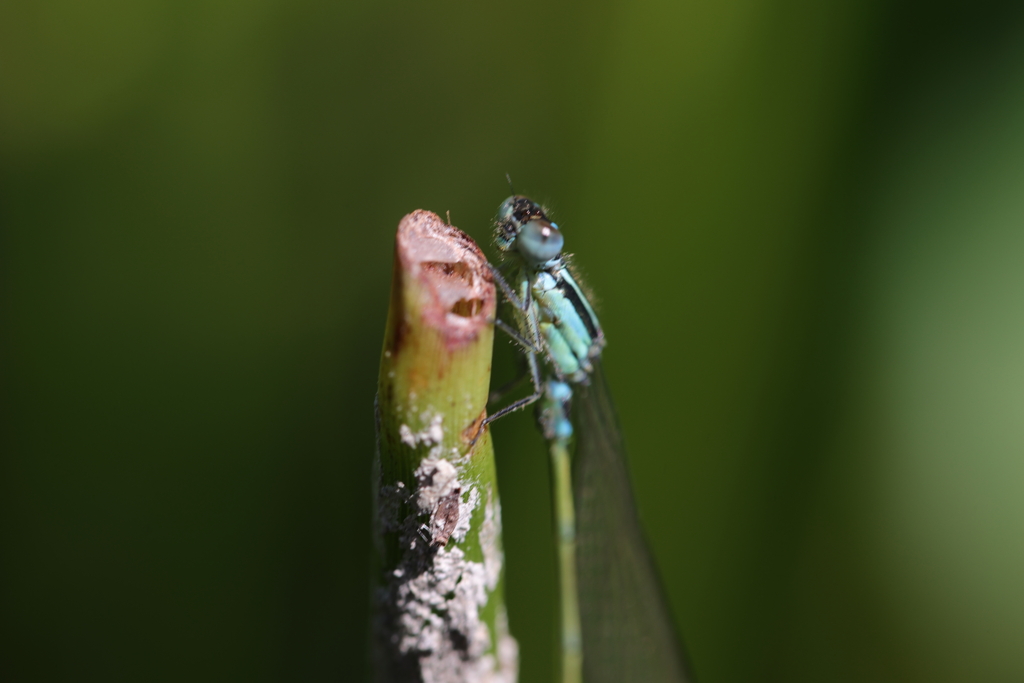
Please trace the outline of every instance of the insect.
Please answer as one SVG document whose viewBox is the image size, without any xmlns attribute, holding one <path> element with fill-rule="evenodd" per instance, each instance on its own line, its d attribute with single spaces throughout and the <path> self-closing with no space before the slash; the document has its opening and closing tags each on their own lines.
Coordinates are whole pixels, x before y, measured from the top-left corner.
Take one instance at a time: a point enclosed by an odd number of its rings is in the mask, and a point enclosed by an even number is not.
<svg viewBox="0 0 1024 683">
<path fill-rule="evenodd" d="M 515 194 L 501 203 L 496 220 L 495 242 L 502 255 L 502 264 L 491 269 L 513 315 L 513 325 L 497 319 L 495 323 L 523 349 L 533 393 L 493 413 L 480 427 L 514 411 L 537 403 L 539 425 L 549 445 L 559 566 L 561 683 L 642 681 L 654 683 L 687 681 L 691 678 L 636 511 L 617 419 L 599 362 L 606 338 L 591 304 L 568 267 L 563 256 L 564 236 L 537 202 Z"/>
</svg>

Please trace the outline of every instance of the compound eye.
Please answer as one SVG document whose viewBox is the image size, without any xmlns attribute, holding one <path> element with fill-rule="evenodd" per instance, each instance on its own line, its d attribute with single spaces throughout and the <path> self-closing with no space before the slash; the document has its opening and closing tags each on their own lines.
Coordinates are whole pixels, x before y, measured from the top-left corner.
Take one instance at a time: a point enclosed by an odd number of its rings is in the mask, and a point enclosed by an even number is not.
<svg viewBox="0 0 1024 683">
<path fill-rule="evenodd" d="M 544 220 L 535 219 L 527 222 L 522 226 L 517 241 L 519 251 L 525 259 L 533 264 L 540 264 L 556 258 L 562 251 L 564 239 L 557 227 L 549 222 Z"/>
<path fill-rule="evenodd" d="M 503 222 L 511 218 L 514 210 L 514 203 L 515 197 L 511 196 L 500 205 L 497 218 L 498 222 Z"/>
</svg>

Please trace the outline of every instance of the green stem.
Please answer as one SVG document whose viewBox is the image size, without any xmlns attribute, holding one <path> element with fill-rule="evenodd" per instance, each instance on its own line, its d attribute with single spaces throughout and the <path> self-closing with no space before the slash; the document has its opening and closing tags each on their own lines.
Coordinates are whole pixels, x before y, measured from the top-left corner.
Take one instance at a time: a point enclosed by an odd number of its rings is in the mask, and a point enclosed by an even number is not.
<svg viewBox="0 0 1024 683">
<path fill-rule="evenodd" d="M 428 211 L 416 211 L 399 224 L 391 298 L 378 385 L 376 483 L 373 651 L 375 679 L 382 682 L 482 680 L 513 683 L 517 670 L 517 645 L 508 632 L 503 595 L 500 505 L 489 429 L 470 445 L 487 410 L 495 308 L 494 284 L 484 255 L 470 238 Z"/>
</svg>

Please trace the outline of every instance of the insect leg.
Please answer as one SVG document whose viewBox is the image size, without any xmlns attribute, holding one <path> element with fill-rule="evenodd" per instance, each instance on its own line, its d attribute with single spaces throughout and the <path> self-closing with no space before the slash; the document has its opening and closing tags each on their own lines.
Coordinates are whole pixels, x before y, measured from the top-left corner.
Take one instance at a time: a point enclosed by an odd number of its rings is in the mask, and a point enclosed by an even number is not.
<svg viewBox="0 0 1024 683">
<path fill-rule="evenodd" d="M 515 411 L 534 403 L 542 397 L 544 391 L 541 382 L 537 354 L 531 351 L 524 351 L 534 389 L 533 393 L 508 405 L 489 416 L 482 421 L 479 428 L 470 445 L 476 442 L 488 424 Z M 529 326 L 535 338 L 535 344 L 539 347 L 541 343 L 537 324 L 532 309 L 527 314 Z"/>
<path fill-rule="evenodd" d="M 522 311 L 526 311 L 529 305 L 529 301 L 525 301 L 518 296 L 505 279 L 500 270 L 488 262 L 488 265 L 496 282 L 506 298 L 513 306 Z"/>
<path fill-rule="evenodd" d="M 543 394 L 543 390 L 540 384 L 539 372 L 535 354 L 528 353 L 527 357 L 535 390 L 532 394 L 516 401 L 501 409 L 484 419 L 481 424 L 476 435 L 470 444 L 475 443 L 487 425 L 494 421 L 515 411 L 523 408 L 537 401 Z"/>
<path fill-rule="evenodd" d="M 538 346 L 523 337 L 516 329 L 499 319 L 495 319 L 494 323 L 496 327 L 502 330 L 527 351 L 536 354 L 542 353 L 542 349 Z"/>
</svg>

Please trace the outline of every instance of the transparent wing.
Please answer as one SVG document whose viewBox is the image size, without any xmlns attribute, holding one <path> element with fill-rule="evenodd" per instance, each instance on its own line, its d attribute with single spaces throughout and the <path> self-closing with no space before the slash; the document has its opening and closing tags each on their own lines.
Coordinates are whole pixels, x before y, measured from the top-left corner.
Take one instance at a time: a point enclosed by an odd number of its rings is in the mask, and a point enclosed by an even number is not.
<svg viewBox="0 0 1024 683">
<path fill-rule="evenodd" d="M 652 683 L 684 682 L 692 680 L 636 511 L 618 421 L 600 365 L 596 363 L 589 387 L 577 387 L 574 402 L 577 446 L 574 467 L 577 534 L 577 566 L 585 683 L 640 681 Z"/>
</svg>

